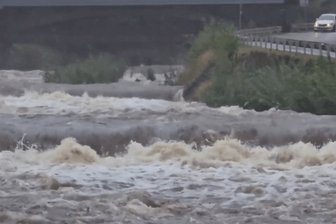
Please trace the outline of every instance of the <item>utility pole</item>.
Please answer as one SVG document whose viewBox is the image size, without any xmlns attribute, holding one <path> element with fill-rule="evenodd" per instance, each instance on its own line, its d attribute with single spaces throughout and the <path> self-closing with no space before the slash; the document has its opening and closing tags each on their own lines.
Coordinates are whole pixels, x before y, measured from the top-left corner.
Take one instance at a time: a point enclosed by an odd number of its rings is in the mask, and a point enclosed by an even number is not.
<svg viewBox="0 0 336 224">
<path fill-rule="evenodd" d="M 304 7 L 304 13 L 305 19 L 305 23 L 307 23 L 307 7 L 309 7 L 309 0 L 300 0 L 300 6 L 303 7 Z"/>
<path fill-rule="evenodd" d="M 242 5 L 240 2 L 239 7 L 239 30 L 241 30 L 241 23 L 242 9 Z"/>
<path fill-rule="evenodd" d="M 305 19 L 305 23 L 307 23 L 307 7 L 304 7 Z"/>
</svg>

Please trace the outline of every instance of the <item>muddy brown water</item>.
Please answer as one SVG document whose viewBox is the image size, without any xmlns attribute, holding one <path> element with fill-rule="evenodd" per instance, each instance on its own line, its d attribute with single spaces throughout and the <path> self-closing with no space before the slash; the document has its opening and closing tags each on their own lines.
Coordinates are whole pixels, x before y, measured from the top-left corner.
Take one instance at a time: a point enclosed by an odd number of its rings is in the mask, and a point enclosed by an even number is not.
<svg viewBox="0 0 336 224">
<path fill-rule="evenodd" d="M 2 71 L 0 77 L 0 223 L 193 223 L 335 223 L 335 183 L 336 155 L 335 131 L 336 116 L 318 116 L 310 114 L 273 110 L 260 113 L 235 107 L 210 108 L 203 104 L 195 102 L 184 102 L 179 91 L 181 87 L 162 86 L 156 83 L 122 81 L 116 84 L 104 85 L 59 85 L 42 83 L 39 72 Z"/>
</svg>

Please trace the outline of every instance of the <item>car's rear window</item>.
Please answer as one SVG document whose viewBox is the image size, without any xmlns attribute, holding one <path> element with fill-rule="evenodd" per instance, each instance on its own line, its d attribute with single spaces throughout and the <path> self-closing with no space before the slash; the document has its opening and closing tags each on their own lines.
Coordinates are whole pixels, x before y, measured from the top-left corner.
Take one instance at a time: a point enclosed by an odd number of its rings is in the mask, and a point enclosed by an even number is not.
<svg viewBox="0 0 336 224">
<path fill-rule="evenodd" d="M 318 18 L 321 20 L 334 20 L 335 18 L 335 16 L 331 15 L 322 15 Z"/>
</svg>

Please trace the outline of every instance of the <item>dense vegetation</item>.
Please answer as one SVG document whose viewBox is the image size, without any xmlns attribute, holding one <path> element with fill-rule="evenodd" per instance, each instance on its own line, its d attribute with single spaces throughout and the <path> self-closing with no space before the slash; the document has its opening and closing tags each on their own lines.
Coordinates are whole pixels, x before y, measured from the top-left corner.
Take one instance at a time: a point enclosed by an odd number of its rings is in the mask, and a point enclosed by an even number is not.
<svg viewBox="0 0 336 224">
<path fill-rule="evenodd" d="M 226 24 L 220 23 L 212 23 L 204 29 L 196 39 L 190 50 L 188 59 L 188 69 L 181 77 L 180 82 L 188 86 L 190 83 L 185 82 L 186 77 L 205 75 L 208 77 L 208 82 L 205 89 L 200 86 L 201 94 L 196 91 L 193 95 L 201 95 L 203 100 L 210 106 L 217 107 L 227 105 L 238 105 L 247 109 L 254 109 L 258 111 L 263 111 L 271 108 L 288 109 L 300 112 L 308 112 L 316 114 L 336 114 L 336 69 L 334 60 L 324 57 L 300 57 L 304 55 L 283 55 L 270 51 L 267 52 L 250 49 L 250 54 L 239 54 L 240 50 L 247 47 L 240 46 L 232 31 L 232 27 Z M 193 71 L 199 71 L 197 74 Z"/>
<path fill-rule="evenodd" d="M 87 83 L 85 84 L 98 83 L 106 83 L 117 82 L 123 75 L 126 69 L 124 61 L 118 60 L 108 53 L 104 53 L 88 56 L 73 54 L 63 54 L 54 49 L 38 45 L 28 44 L 15 44 L 9 50 L 7 58 L 0 57 L 0 69 L 11 69 L 27 71 L 28 70 L 36 70 L 36 69 L 48 71 L 44 78 L 45 82 L 78 84 Z"/>
<path fill-rule="evenodd" d="M 60 83 L 81 84 L 106 83 L 117 82 L 123 75 L 126 69 L 125 64 L 115 59 L 109 54 L 102 54 L 94 57 L 90 56 L 88 59 L 70 64 L 65 66 L 60 66 L 55 68 L 54 72 L 47 72 L 44 78 L 46 82 Z"/>
</svg>

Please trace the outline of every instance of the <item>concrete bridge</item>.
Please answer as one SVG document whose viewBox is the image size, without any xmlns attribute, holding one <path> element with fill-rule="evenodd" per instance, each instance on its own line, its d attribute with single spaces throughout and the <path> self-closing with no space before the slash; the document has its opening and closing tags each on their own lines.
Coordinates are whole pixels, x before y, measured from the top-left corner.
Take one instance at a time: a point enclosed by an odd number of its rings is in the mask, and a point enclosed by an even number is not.
<svg viewBox="0 0 336 224">
<path fill-rule="evenodd" d="M 32 0 L 28 1 L 24 0 L 2 0 L 0 3 L 0 7 L 7 6 L 68 6 L 129 6 L 144 5 L 148 6 L 161 5 L 210 5 L 233 4 L 278 4 L 286 2 L 287 0 L 42 0 L 44 1 L 38 0 Z M 290 0 L 288 1 L 298 1 L 296 0 Z"/>
<path fill-rule="evenodd" d="M 5 52 L 13 43 L 24 44 L 36 44 L 54 47 L 65 52 L 87 52 L 93 49 L 97 51 L 106 51 L 118 55 L 128 52 L 147 52 L 149 56 L 137 56 L 133 53 L 134 58 L 132 63 L 167 63 L 168 58 L 188 45 L 189 38 L 203 29 L 204 23 L 212 18 L 226 20 L 238 25 L 239 4 L 244 4 L 243 23 L 247 24 L 251 20 L 255 21 L 257 26 L 270 26 L 279 25 L 279 19 L 280 11 L 285 7 L 283 4 L 285 0 L 108 0 L 1 0 L 0 5 L 0 51 Z"/>
</svg>

